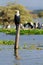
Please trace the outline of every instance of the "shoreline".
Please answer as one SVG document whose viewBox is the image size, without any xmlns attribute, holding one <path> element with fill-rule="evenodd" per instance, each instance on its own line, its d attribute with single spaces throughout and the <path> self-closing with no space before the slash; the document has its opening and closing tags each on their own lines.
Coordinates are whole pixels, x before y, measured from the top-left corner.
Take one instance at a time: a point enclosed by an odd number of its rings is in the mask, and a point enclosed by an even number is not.
<svg viewBox="0 0 43 65">
<path fill-rule="evenodd" d="M 43 29 L 27 29 L 25 30 L 20 30 L 20 35 L 43 35 Z M 2 32 L 6 34 L 13 35 L 14 35 L 16 34 L 16 30 L 14 29 L 0 29 L 0 32 Z"/>
</svg>

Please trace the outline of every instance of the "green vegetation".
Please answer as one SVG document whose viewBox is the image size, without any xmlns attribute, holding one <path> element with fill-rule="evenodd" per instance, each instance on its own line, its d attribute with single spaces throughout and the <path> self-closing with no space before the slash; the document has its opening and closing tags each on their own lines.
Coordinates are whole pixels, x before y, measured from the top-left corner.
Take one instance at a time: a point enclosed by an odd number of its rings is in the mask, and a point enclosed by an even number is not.
<svg viewBox="0 0 43 65">
<path fill-rule="evenodd" d="M 6 40 L 8 41 L 4 40 L 0 40 L 0 45 L 13 45 L 14 43 L 14 41 L 12 40 Z"/>
<path fill-rule="evenodd" d="M 27 30 L 20 30 L 20 34 L 23 35 L 28 35 L 33 34 L 31 35 L 35 34 L 33 35 L 41 34 L 39 35 L 43 34 L 43 29 L 29 29 Z M 14 29 L 0 29 L 0 32 L 3 32 L 7 34 L 14 35 L 16 34 L 16 30 Z"/>
<path fill-rule="evenodd" d="M 0 29 L 0 32 L 7 33 L 5 34 L 10 34 L 14 35 L 16 32 L 16 30 L 14 29 Z"/>
<path fill-rule="evenodd" d="M 43 11 L 38 13 L 38 17 L 43 17 Z"/>
<path fill-rule="evenodd" d="M 33 10 L 32 12 L 33 14 L 37 14 L 37 17 L 43 17 L 43 10 Z"/>
<path fill-rule="evenodd" d="M 19 10 L 20 12 L 21 17 L 21 21 L 19 22 L 24 23 L 27 21 L 28 22 L 34 22 L 33 19 L 34 18 L 43 17 L 43 10 L 38 10 L 30 11 L 32 10 L 27 10 L 26 7 L 23 6 L 23 5 L 12 3 L 14 4 L 10 3 L 12 4 L 9 3 L 8 5 L 4 7 L 5 6 L 0 6 L 0 24 L 3 24 L 2 20 L 3 22 L 3 19 L 7 19 L 7 23 L 9 20 L 11 25 L 13 23 L 14 24 L 13 20 L 14 22 L 14 17 L 16 10 Z M 4 14 L 3 15 L 3 13 L 4 13 Z M 4 24 L 5 24 L 5 23 L 4 22 Z"/>
<path fill-rule="evenodd" d="M 23 49 L 32 50 L 43 50 L 43 47 L 38 47 L 38 45 L 33 44 L 27 45 L 27 43 L 26 43 L 22 46 L 24 47 L 20 47 L 19 45 L 19 49 Z"/>
<path fill-rule="evenodd" d="M 23 6 L 18 4 L 12 4 L 8 5 L 4 7 L 0 6 L 0 21 L 1 23 L 3 19 L 5 19 L 9 20 L 10 19 L 10 23 L 12 23 L 14 19 L 14 17 L 16 10 L 19 10 L 20 11 L 21 19 L 21 23 L 25 23 L 25 21 L 29 22 L 33 21 L 32 18 L 32 17 L 29 10 L 25 9 L 27 8 Z M 4 11 L 4 16 L 3 14 Z M 9 16 L 9 19 L 8 18 Z"/>
<path fill-rule="evenodd" d="M 43 29 L 30 29 L 26 30 L 21 30 L 20 34 L 35 34 L 35 35 L 39 34 L 43 34 Z"/>
<path fill-rule="evenodd" d="M 43 50 L 43 46 L 41 49 L 40 46 L 37 46 L 33 44 L 29 45 L 29 46 L 25 43 L 22 48 L 20 45 L 19 48 L 19 49 L 23 50 L 21 49 L 33 50 Z M 0 40 L 0 45 L 14 45 L 14 40 Z M 0 52 L 2 50 L 0 47 Z"/>
</svg>

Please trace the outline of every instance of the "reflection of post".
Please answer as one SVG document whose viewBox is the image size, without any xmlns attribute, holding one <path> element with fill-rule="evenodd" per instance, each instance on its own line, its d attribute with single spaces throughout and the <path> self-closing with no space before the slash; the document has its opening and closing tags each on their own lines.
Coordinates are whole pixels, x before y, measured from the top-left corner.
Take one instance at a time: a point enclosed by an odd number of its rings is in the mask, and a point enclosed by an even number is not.
<svg viewBox="0 0 43 65">
<path fill-rule="evenodd" d="M 16 59 L 19 59 L 18 50 L 19 49 L 15 49 L 15 54 L 14 52 Z"/>
</svg>

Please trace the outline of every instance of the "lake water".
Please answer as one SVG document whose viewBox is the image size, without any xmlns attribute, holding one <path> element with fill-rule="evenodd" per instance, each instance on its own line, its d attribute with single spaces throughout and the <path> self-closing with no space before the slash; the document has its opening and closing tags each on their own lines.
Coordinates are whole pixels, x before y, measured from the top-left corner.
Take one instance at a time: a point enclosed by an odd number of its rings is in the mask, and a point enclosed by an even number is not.
<svg viewBox="0 0 43 65">
<path fill-rule="evenodd" d="M 23 43 L 30 44 L 43 44 L 43 35 L 20 35 L 20 38 L 19 45 L 23 46 L 25 44 Z M 15 35 L 8 35 L 4 33 L 0 33 L 0 40 L 14 40 L 15 42 Z"/>
<path fill-rule="evenodd" d="M 43 50 L 31 50 L 21 49 L 23 50 L 18 49 L 19 51 L 18 55 L 20 56 L 20 59 L 18 60 L 15 58 L 14 53 L 13 45 L 6 45 L 2 46 L 1 44 L 0 49 L 1 49 L 0 52 L 0 65 L 43 65 Z"/>
<path fill-rule="evenodd" d="M 43 24 L 43 18 L 37 18 L 32 20 L 35 22 L 40 22 L 38 23 Z"/>
<path fill-rule="evenodd" d="M 0 65 L 43 65 L 43 50 L 34 50 L 22 49 L 18 49 L 18 55 L 20 56 L 20 60 L 17 60 L 14 55 L 14 46 L 12 45 L 0 45 Z M 22 46 L 26 43 L 29 47 L 30 44 L 38 44 L 36 45 L 41 44 L 43 45 L 43 35 L 20 35 L 20 39 L 19 46 L 23 47 Z M 7 35 L 4 33 L 0 33 L 0 40 L 15 40 L 15 35 Z"/>
</svg>

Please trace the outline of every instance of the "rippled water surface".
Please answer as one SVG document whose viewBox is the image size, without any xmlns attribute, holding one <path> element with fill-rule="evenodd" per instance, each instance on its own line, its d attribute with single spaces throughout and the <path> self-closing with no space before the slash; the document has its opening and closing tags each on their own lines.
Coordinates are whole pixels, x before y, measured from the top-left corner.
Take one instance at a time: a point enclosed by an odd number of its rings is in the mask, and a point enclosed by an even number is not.
<svg viewBox="0 0 43 65">
<path fill-rule="evenodd" d="M 1 48 L 0 53 L 0 65 L 43 65 L 43 50 L 31 50 L 21 49 L 23 50 L 18 49 L 18 54 L 20 57 L 20 59 L 18 60 L 15 58 L 14 53 L 13 45 L 7 45 L 9 46 L 6 45 L 2 46 L 1 44 L 0 46 L 0 50 Z"/>
<path fill-rule="evenodd" d="M 14 53 L 14 48 L 13 50 L 14 46 L 12 45 L 0 45 L 0 65 L 43 65 L 43 50 L 36 50 L 32 49 L 34 50 L 30 49 L 32 50 L 24 49 L 18 49 L 18 54 L 20 57 L 20 59 L 18 60 L 15 58 Z M 24 44 L 25 42 L 29 47 L 29 45 L 34 44 L 38 44 L 36 45 L 41 44 L 43 45 L 43 35 L 21 35 L 20 38 L 19 46 L 21 46 L 21 48 Z M 13 35 L 7 35 L 3 33 L 0 33 L 0 40 L 15 40 L 15 36 Z"/>
</svg>

